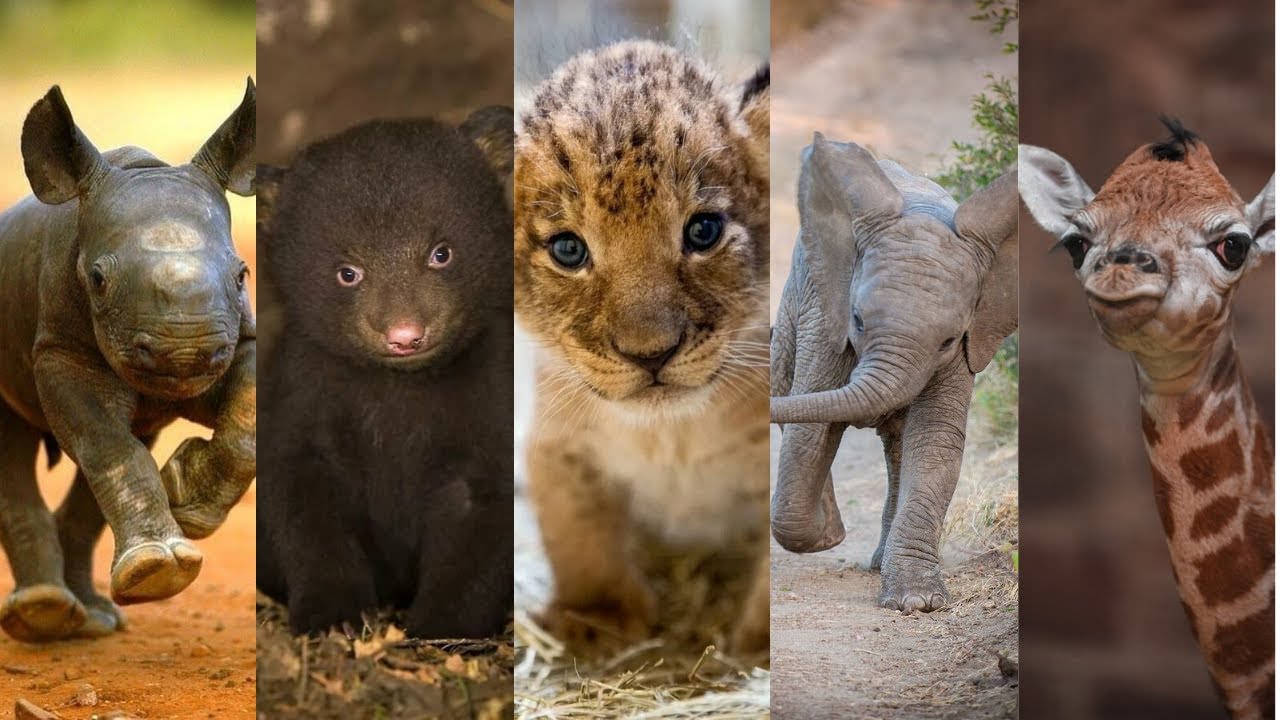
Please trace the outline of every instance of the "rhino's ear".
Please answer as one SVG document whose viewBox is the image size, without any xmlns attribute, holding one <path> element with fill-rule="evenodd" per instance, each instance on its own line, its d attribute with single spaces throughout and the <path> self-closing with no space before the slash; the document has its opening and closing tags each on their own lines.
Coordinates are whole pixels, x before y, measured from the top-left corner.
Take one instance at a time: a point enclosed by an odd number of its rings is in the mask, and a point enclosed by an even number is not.
<svg viewBox="0 0 1280 720">
<path fill-rule="evenodd" d="M 245 94 L 240 104 L 205 143 L 192 160 L 192 164 L 214 179 L 220 187 L 242 196 L 252 196 L 255 170 L 256 120 L 256 90 L 252 78 L 248 78 Z"/>
<path fill-rule="evenodd" d="M 489 106 L 475 111 L 459 127 L 459 131 L 480 149 L 491 169 L 503 185 L 509 202 L 513 196 L 512 190 L 514 157 L 514 113 L 510 107 L 500 106 Z"/>
<path fill-rule="evenodd" d="M 253 183 L 253 192 L 256 196 L 256 224 L 257 232 L 260 238 L 266 237 L 270 233 L 271 223 L 288 169 L 269 165 L 258 165 Z"/>
<path fill-rule="evenodd" d="M 24 123 L 21 138 L 21 148 L 25 172 L 35 195 L 43 202 L 54 205 L 63 203 L 86 192 L 109 171 L 109 166 L 98 151 L 76 126 L 59 86 L 55 86 L 30 109 Z"/>
</svg>

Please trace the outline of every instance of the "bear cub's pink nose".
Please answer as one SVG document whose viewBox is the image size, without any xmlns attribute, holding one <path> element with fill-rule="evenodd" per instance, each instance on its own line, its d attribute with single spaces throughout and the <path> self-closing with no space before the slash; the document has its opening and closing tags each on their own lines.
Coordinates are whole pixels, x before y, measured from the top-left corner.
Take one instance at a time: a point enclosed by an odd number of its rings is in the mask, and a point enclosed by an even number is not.
<svg viewBox="0 0 1280 720">
<path fill-rule="evenodd" d="M 424 344 L 425 330 L 422 325 L 412 322 L 400 322 L 390 327 L 386 332 L 386 341 L 391 352 L 398 355 L 411 354 L 420 349 Z"/>
</svg>

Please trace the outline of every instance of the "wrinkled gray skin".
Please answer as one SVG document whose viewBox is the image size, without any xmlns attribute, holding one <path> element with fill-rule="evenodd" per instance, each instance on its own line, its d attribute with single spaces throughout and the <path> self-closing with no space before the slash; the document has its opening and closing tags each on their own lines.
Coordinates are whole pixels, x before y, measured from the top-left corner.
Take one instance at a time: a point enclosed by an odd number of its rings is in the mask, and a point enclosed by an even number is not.
<svg viewBox="0 0 1280 720">
<path fill-rule="evenodd" d="M 801 230 L 772 337 L 771 420 L 784 425 L 776 490 L 771 504 L 772 531 L 781 546 L 794 552 L 817 552 L 838 545 L 846 536 L 833 489 L 831 465 L 846 427 L 875 427 L 883 442 L 888 472 L 888 487 L 879 544 L 870 562 L 882 575 L 881 605 L 907 612 L 939 609 L 949 600 L 939 571 L 939 546 L 943 520 L 959 475 L 974 374 L 988 364 L 1002 340 L 1016 328 L 1017 192 L 1015 173 L 1008 172 L 959 206 L 932 181 L 912 175 L 891 161 L 878 161 L 856 144 L 830 142 L 819 133 L 803 155 L 799 194 Z"/>
<path fill-rule="evenodd" d="M 31 108 L 20 139 L 26 173 L 35 194 L 0 214 L 0 407 L 0 538 L 13 570 L 16 588 L 0 607 L 0 628 L 16 639 L 32 642 L 111 633 L 124 625 L 118 606 L 92 589 L 91 555 L 106 520 L 117 539 L 110 580 L 112 599 L 121 604 L 161 599 L 176 594 L 197 577 L 203 556 L 187 538 L 203 538 L 219 526 L 255 476 L 255 327 L 249 304 L 245 265 L 234 253 L 226 191 L 252 195 L 256 92 L 250 79 L 243 101 L 187 165 L 169 167 L 140 148 L 128 147 L 100 154 L 78 128 L 57 86 Z M 79 466 L 73 486 L 56 513 L 49 513 L 34 479 L 36 452 L 43 438 L 53 463 L 63 451 Z M 160 430 L 180 416 L 214 429 L 212 440 L 187 439 L 161 469 L 147 450 Z"/>
</svg>

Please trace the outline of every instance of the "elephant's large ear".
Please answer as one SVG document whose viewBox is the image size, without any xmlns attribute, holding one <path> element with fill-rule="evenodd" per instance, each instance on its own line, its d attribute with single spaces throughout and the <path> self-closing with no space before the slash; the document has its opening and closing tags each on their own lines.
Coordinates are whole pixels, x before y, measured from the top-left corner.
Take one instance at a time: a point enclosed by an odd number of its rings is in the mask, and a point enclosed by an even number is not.
<svg viewBox="0 0 1280 720">
<path fill-rule="evenodd" d="M 1072 226 L 1069 220 L 1093 199 L 1094 193 L 1088 185 L 1065 159 L 1047 149 L 1028 145 L 1020 145 L 1018 157 L 1018 187 L 1024 201 L 1036 222 L 1055 236 L 1063 236 Z"/>
<path fill-rule="evenodd" d="M 986 367 L 1004 339 L 1016 329 L 1018 322 L 1018 246 L 1017 239 L 1018 183 L 1016 171 L 1009 171 L 974 194 L 958 207 L 955 216 L 956 231 L 961 237 L 984 246 L 991 253 L 992 263 L 984 276 L 973 322 L 964 340 L 966 359 L 970 371 L 976 374 Z"/>
<path fill-rule="evenodd" d="M 241 196 L 251 196 L 253 192 L 255 170 L 256 124 L 256 90 L 252 78 L 248 78 L 245 93 L 240 104 L 205 143 L 192 160 L 192 164 L 208 175 L 223 188 Z"/>
<path fill-rule="evenodd" d="M 31 108 L 24 122 L 21 137 L 21 149 L 25 172 L 34 193 L 42 202 L 55 205 L 66 202 L 89 190 L 94 183 L 108 172 L 108 163 L 76 125 L 59 87 L 55 85 Z"/>
<path fill-rule="evenodd" d="M 820 133 L 815 133 L 813 143 L 803 152 L 799 188 L 799 205 L 801 217 L 800 241 L 804 248 L 806 261 L 815 284 L 828 339 L 839 349 L 848 341 L 851 309 L 851 286 L 855 261 L 855 234 L 902 214 L 903 198 L 869 152 L 856 144 L 830 142 Z"/>
</svg>

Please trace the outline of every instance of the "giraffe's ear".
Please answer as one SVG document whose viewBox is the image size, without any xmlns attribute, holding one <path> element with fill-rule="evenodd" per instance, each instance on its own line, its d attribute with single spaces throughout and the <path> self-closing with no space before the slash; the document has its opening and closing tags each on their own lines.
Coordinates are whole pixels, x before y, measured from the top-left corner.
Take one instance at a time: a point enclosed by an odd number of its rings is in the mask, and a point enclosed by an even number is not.
<svg viewBox="0 0 1280 720">
<path fill-rule="evenodd" d="M 1246 218 L 1252 229 L 1257 247 L 1265 253 L 1269 254 L 1274 252 L 1275 236 L 1275 224 L 1274 211 L 1275 199 L 1274 174 L 1266 185 L 1259 193 L 1245 208 Z"/>
<path fill-rule="evenodd" d="M 1031 145 L 1020 145 L 1018 159 L 1018 187 L 1023 200 L 1037 223 L 1055 236 L 1063 236 L 1072 226 L 1069 220 L 1093 199 L 1094 193 L 1066 160 L 1049 150 Z"/>
</svg>

